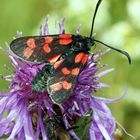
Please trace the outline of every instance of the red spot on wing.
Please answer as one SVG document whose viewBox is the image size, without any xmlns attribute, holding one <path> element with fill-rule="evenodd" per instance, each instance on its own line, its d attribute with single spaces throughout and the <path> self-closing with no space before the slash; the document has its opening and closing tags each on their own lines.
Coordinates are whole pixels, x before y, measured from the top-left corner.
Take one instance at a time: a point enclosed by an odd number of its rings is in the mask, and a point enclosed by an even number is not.
<svg viewBox="0 0 140 140">
<path fill-rule="evenodd" d="M 75 57 L 75 63 L 79 63 L 82 59 L 84 54 L 85 53 L 82 52 L 78 53 Z"/>
<path fill-rule="evenodd" d="M 49 45 L 53 40 L 53 38 L 51 37 L 45 37 L 45 43 L 43 47 L 43 49 L 46 53 L 50 53 L 51 51 L 51 49 Z"/>
<path fill-rule="evenodd" d="M 59 37 L 61 39 L 71 39 L 72 37 L 72 35 L 70 34 L 60 34 Z"/>
<path fill-rule="evenodd" d="M 59 44 L 63 45 L 67 45 L 71 43 L 72 41 L 72 39 L 60 39 L 59 42 Z"/>
<path fill-rule="evenodd" d="M 72 83 L 70 83 L 66 81 L 61 81 L 57 83 L 51 85 L 50 87 L 54 93 L 55 92 L 63 89 L 68 90 L 72 87 Z"/>
<path fill-rule="evenodd" d="M 57 82 L 59 83 L 56 83 L 50 86 L 50 88 L 54 91 L 58 91 L 62 89 L 63 87 L 63 86 L 62 82 Z"/>
<path fill-rule="evenodd" d="M 64 60 L 61 60 L 57 61 L 54 65 L 54 69 L 56 69 L 61 65 Z"/>
<path fill-rule="evenodd" d="M 60 41 L 59 39 L 59 44 L 64 45 L 70 44 L 72 41 L 72 35 L 70 34 L 61 34 L 59 35 Z"/>
<path fill-rule="evenodd" d="M 51 47 L 50 49 L 49 44 L 45 44 L 43 47 L 43 49 L 46 53 L 50 53 L 51 51 Z"/>
<path fill-rule="evenodd" d="M 88 59 L 88 55 L 86 54 L 84 54 L 84 56 L 82 60 L 82 64 L 85 65 Z"/>
<path fill-rule="evenodd" d="M 31 38 L 26 41 L 28 42 L 26 42 L 28 47 L 33 49 L 37 47 L 36 46 L 34 38 Z"/>
<path fill-rule="evenodd" d="M 82 64 L 85 65 L 88 59 L 88 54 L 83 54 L 85 53 L 82 52 L 78 53 L 75 57 L 75 63 L 80 63 L 82 60 Z"/>
<path fill-rule="evenodd" d="M 26 43 L 27 45 L 28 46 L 24 49 L 23 53 L 24 57 L 29 58 L 31 56 L 33 52 L 36 47 L 36 46 L 34 38 L 29 38 Z"/>
<path fill-rule="evenodd" d="M 67 90 L 69 90 L 72 86 L 72 84 L 67 82 L 68 81 L 63 81 L 63 88 Z"/>
<path fill-rule="evenodd" d="M 45 39 L 45 43 L 49 44 L 50 43 L 54 40 L 53 39 L 52 37 L 46 37 Z"/>
<path fill-rule="evenodd" d="M 23 53 L 26 58 L 28 58 L 32 55 L 33 51 L 34 50 L 29 47 L 28 47 L 26 48 L 25 48 Z"/>
<path fill-rule="evenodd" d="M 78 75 L 80 71 L 81 70 L 77 67 L 75 68 L 73 68 L 71 72 L 72 75 Z"/>
<path fill-rule="evenodd" d="M 61 69 L 61 72 L 65 75 L 67 75 L 71 73 L 69 69 L 68 71 L 68 68 L 64 67 Z"/>
<path fill-rule="evenodd" d="M 60 54 L 53 56 L 47 60 L 49 61 L 47 62 L 53 63 L 57 61 L 57 59 L 62 55 Z"/>
</svg>

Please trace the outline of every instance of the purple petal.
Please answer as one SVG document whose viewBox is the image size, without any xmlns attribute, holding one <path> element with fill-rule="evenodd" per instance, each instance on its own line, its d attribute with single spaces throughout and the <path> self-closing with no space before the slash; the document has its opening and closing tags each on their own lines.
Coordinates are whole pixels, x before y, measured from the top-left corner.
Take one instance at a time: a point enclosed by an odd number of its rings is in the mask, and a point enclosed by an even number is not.
<svg viewBox="0 0 140 140">
<path fill-rule="evenodd" d="M 27 112 L 26 108 L 23 109 L 24 114 L 23 119 L 24 117 L 24 121 L 23 124 L 24 122 L 24 126 L 25 138 L 28 140 L 34 140 L 34 133 L 32 124 L 31 115 L 30 117 L 28 110 Z"/>
</svg>

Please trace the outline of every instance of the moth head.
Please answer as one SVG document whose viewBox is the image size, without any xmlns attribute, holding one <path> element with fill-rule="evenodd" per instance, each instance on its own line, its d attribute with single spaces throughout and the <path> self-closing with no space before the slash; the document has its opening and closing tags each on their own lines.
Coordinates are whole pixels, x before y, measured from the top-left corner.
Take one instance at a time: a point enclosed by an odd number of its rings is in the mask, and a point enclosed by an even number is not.
<svg viewBox="0 0 140 140">
<path fill-rule="evenodd" d="M 94 43 L 94 39 L 89 37 L 82 36 L 78 35 L 76 35 L 74 41 L 75 39 L 73 46 L 74 46 L 74 50 L 79 51 L 85 51 L 83 50 L 88 51 L 89 51 L 92 45 L 93 47 Z"/>
</svg>

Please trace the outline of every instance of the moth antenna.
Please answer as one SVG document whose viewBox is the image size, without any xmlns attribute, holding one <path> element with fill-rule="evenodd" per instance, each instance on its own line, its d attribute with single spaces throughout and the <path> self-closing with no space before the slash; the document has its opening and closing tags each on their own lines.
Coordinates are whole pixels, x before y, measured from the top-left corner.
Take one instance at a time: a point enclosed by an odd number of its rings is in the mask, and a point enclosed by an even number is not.
<svg viewBox="0 0 140 140">
<path fill-rule="evenodd" d="M 126 56 L 128 60 L 129 64 L 131 64 L 131 58 L 129 54 L 125 51 L 112 47 L 98 40 L 94 39 L 94 41 L 99 43 L 105 46 L 118 52 Z"/>
<path fill-rule="evenodd" d="M 93 17 L 92 22 L 91 30 L 90 34 L 90 38 L 91 38 L 93 33 L 94 25 L 95 20 L 98 9 L 102 1 L 103 0 L 98 0 L 97 4 L 96 5 L 96 6 Z"/>
</svg>

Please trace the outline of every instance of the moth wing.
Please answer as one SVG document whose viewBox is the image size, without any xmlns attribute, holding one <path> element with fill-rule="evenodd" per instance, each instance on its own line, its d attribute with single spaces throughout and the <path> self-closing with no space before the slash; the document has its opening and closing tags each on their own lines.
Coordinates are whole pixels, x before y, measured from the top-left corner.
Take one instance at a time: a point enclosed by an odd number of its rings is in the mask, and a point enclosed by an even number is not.
<svg viewBox="0 0 140 140">
<path fill-rule="evenodd" d="M 47 85 L 47 89 L 50 96 L 53 102 L 57 104 L 60 104 L 67 100 L 72 94 L 74 89 L 77 78 L 79 74 L 82 70 L 86 64 L 88 57 L 88 55 L 82 52 L 73 52 L 71 53 L 63 59 L 58 61 L 54 64 L 54 71 L 51 77 L 51 78 L 48 79 Z"/>
<path fill-rule="evenodd" d="M 12 52 L 20 58 L 26 60 L 26 61 L 35 62 L 43 63 L 44 62 L 49 62 L 54 58 L 58 56 L 58 58 L 61 54 L 65 54 L 71 47 L 72 42 L 73 42 L 71 34 L 56 34 L 58 35 L 54 35 L 38 36 L 31 36 L 21 37 L 14 40 L 10 43 L 10 48 Z"/>
</svg>

